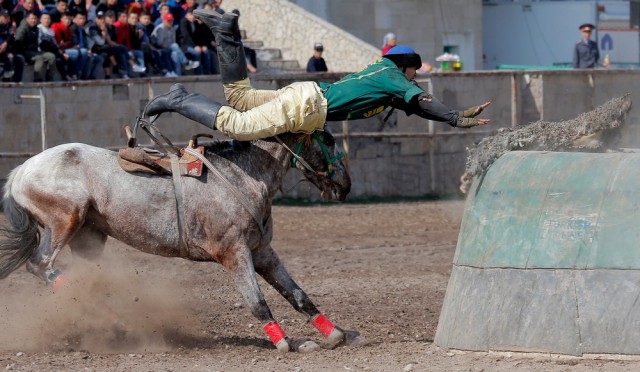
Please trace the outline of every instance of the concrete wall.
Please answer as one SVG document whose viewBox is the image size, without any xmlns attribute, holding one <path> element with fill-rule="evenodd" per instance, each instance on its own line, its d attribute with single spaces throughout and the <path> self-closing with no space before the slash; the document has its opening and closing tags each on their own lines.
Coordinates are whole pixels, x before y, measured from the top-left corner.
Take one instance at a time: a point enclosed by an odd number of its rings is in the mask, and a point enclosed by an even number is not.
<svg viewBox="0 0 640 372">
<path fill-rule="evenodd" d="M 539 120 L 556 121 L 572 118 L 605 102 L 610 98 L 630 92 L 633 99 L 640 96 L 640 74 L 637 70 L 577 71 L 512 71 L 436 74 L 431 77 L 434 94 L 450 107 L 462 109 L 489 100 L 493 103 L 483 116 L 493 120 L 490 126 L 465 130 L 455 129 L 441 123 L 434 123 L 436 137 L 388 138 L 349 138 L 349 161 L 353 182 L 351 197 L 394 196 L 413 196 L 458 194 L 459 178 L 464 170 L 468 147 L 499 128 Z M 39 100 L 16 98 L 21 94 L 36 94 L 42 86 L 46 99 L 47 144 L 51 146 L 67 142 L 83 142 L 107 148 L 125 145 L 124 126 L 133 122 L 151 96 L 167 91 L 175 81 L 164 79 L 134 79 L 126 81 L 110 81 L 69 84 L 64 83 L 0 85 L 0 152 L 38 152 L 41 147 Z M 415 116 L 407 117 L 403 112 L 394 112 L 389 122 L 383 125 L 384 113 L 373 118 L 349 123 L 350 132 L 424 133 L 428 131 L 427 122 Z M 208 130 L 175 114 L 167 114 L 158 121 L 158 126 L 168 137 L 177 142 L 187 141 L 191 135 Z M 222 88 L 219 77 L 184 77 L 179 79 L 190 91 L 198 92 L 223 101 Z M 254 76 L 254 87 L 264 89 L 276 89 L 295 81 L 319 79 L 313 74 Z M 640 110 L 632 108 L 623 133 L 621 147 L 640 147 Z M 311 186 L 303 184 L 288 192 L 285 196 L 298 198 L 317 197 L 318 192 Z M 4 175 L 12 168 L 22 162 L 24 158 L 0 158 L 0 174 Z M 334 134 L 342 134 L 342 122 L 327 124 Z M 289 186 L 301 175 L 293 170 L 286 181 Z M 341 74 L 322 75 L 324 81 L 336 80 Z M 518 109 L 512 109 L 514 91 Z M 140 138 L 146 139 L 145 133 L 140 133 Z"/>
</svg>

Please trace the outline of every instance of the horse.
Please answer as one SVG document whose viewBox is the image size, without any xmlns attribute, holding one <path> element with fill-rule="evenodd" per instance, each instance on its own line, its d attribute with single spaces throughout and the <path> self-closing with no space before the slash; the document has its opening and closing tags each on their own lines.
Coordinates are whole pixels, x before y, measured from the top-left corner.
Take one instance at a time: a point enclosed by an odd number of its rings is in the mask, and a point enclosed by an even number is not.
<svg viewBox="0 0 640 372">
<path fill-rule="evenodd" d="M 64 278 L 54 264 L 57 254 L 68 244 L 73 254 L 88 259 L 97 259 L 103 251 L 108 235 L 146 253 L 198 261 L 212 261 L 220 264 L 231 273 L 253 316 L 258 319 L 278 351 L 302 351 L 300 344 L 287 337 L 273 316 L 259 288 L 256 272 L 272 286 L 299 312 L 307 316 L 325 338 L 324 347 L 333 348 L 345 342 L 345 331 L 335 325 L 320 311 L 291 277 L 271 245 L 273 226 L 271 216 L 272 200 L 282 185 L 285 174 L 292 167 L 299 169 L 307 180 L 318 188 L 324 198 L 342 201 L 350 191 L 351 179 L 336 149 L 334 137 L 327 131 L 317 131 L 310 135 L 289 133 L 253 142 L 247 146 L 234 141 L 214 142 L 205 146 L 204 157 L 217 169 L 217 173 L 207 172 L 200 177 L 179 177 L 179 187 L 175 186 L 171 176 L 155 176 L 139 173 L 128 173 L 119 166 L 116 152 L 79 143 L 63 144 L 39 153 L 11 171 L 6 184 L 3 200 L 4 213 L 9 224 L 0 230 L 6 239 L 0 241 L 0 280 L 5 278 L 25 262 L 27 270 L 48 284 L 55 285 Z M 180 213 L 175 192 L 180 188 L 183 195 L 183 224 L 179 223 Z"/>
</svg>

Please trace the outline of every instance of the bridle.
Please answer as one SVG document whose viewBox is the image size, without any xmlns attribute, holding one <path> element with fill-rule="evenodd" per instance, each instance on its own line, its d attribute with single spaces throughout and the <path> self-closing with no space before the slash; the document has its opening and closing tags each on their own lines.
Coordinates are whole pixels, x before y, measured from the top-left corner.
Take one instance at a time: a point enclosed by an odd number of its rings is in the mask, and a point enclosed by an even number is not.
<svg viewBox="0 0 640 372">
<path fill-rule="evenodd" d="M 298 141 L 295 152 L 290 149 L 278 136 L 274 136 L 278 142 L 293 155 L 292 164 L 292 168 L 296 168 L 296 163 L 300 163 L 307 170 L 317 175 L 330 178 L 334 171 L 334 163 L 335 163 L 346 155 L 342 152 L 333 157 L 330 155 L 326 145 L 321 138 L 319 131 L 315 131 L 312 135 L 304 135 L 299 138 Z M 306 162 L 300 155 L 301 152 L 305 144 L 309 144 L 310 140 L 315 140 L 318 144 L 323 152 L 326 163 L 326 169 L 323 171 L 317 171 Z"/>
</svg>

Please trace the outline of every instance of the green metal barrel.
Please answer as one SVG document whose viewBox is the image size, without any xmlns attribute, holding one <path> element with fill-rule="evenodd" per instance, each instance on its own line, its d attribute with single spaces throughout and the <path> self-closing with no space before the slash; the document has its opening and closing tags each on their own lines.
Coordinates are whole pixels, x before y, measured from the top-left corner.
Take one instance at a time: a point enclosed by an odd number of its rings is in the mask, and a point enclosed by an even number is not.
<svg viewBox="0 0 640 372">
<path fill-rule="evenodd" d="M 452 270 L 435 339 L 436 344 L 445 348 L 476 350 L 540 351 L 577 355 L 592 353 L 640 354 L 640 200 L 640 153 L 605 153 L 510 152 L 498 159 L 483 177 L 475 180 L 467 199 Z"/>
</svg>

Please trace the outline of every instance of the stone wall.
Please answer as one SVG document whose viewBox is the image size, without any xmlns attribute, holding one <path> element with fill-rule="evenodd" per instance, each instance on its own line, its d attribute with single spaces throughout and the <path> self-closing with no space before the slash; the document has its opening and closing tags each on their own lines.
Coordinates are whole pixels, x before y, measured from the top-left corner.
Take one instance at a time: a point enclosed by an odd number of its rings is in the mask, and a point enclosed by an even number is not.
<svg viewBox="0 0 640 372">
<path fill-rule="evenodd" d="M 640 96 L 639 72 L 635 70 L 577 71 L 509 71 L 437 74 L 430 77 L 434 95 L 453 108 L 464 108 L 490 100 L 492 104 L 482 116 L 493 120 L 490 126 L 465 130 L 455 129 L 441 123 L 432 123 L 434 137 L 423 136 L 431 127 L 425 120 L 395 111 L 386 124 L 381 123 L 386 112 L 368 120 L 349 122 L 349 162 L 353 183 L 351 198 L 372 197 L 443 195 L 458 194 L 459 178 L 464 169 L 468 147 L 499 128 L 538 120 L 555 121 L 572 118 L 614 97 L 630 92 L 633 99 Z M 0 85 L 0 153 L 35 153 L 41 150 L 41 126 L 39 101 L 35 99 L 19 99 L 20 95 L 37 95 L 41 88 L 46 98 L 46 133 L 48 146 L 69 142 L 82 142 L 103 147 L 117 147 L 125 144 L 124 126 L 132 123 L 152 95 L 167 91 L 175 81 L 171 79 L 134 79 L 126 81 L 104 81 L 94 82 Z M 158 122 L 158 127 L 175 142 L 186 142 L 192 134 L 211 131 L 176 114 L 166 114 Z M 203 77 L 184 77 L 179 79 L 188 89 L 224 101 L 219 77 Z M 276 89 L 296 81 L 318 79 L 317 75 L 308 74 L 260 75 L 253 78 L 254 88 Z M 639 110 L 632 108 L 623 133 L 621 147 L 640 147 Z M 289 191 L 289 187 L 301 176 L 293 170 L 288 176 L 285 196 L 296 198 L 318 197 L 318 191 L 314 187 L 304 183 Z M 25 159 L 0 157 L 0 179 Z M 357 136 L 359 132 L 380 132 L 396 134 L 412 133 L 411 137 L 364 138 Z M 341 146 L 343 122 L 335 122 L 327 124 Z M 323 82 L 338 79 L 342 74 L 322 75 Z M 422 85 L 426 90 L 429 85 L 426 80 Z M 140 138 L 149 143 L 143 132 Z"/>
<path fill-rule="evenodd" d="M 380 56 L 380 50 L 324 20 L 285 0 L 271 0 L 267 2 L 260 0 L 228 0 L 223 3 L 225 10 L 229 11 L 235 8 L 240 9 L 241 15 L 239 22 L 241 28 L 245 30 L 248 38 L 264 42 L 264 48 L 276 48 L 281 49 L 284 59 L 297 60 L 303 69 L 313 53 L 313 46 L 315 42 L 322 42 L 325 47 L 324 56 L 331 71 L 356 71 Z"/>
<path fill-rule="evenodd" d="M 384 35 L 390 32 L 396 33 L 399 44 L 412 46 L 422 57 L 424 61 L 436 66 L 435 58 L 443 53 L 445 46 L 452 46 L 462 59 L 465 70 L 476 70 L 482 68 L 482 2 L 465 0 L 348 0 L 272 0 L 268 1 L 252 0 L 225 0 L 222 5 L 227 11 L 237 7 L 241 12 L 240 24 L 250 38 L 263 41 L 266 48 L 282 48 L 286 59 L 296 59 L 304 67 L 312 54 L 312 45 L 316 40 L 325 43 L 324 57 L 332 71 L 356 71 L 379 55 Z"/>
</svg>

